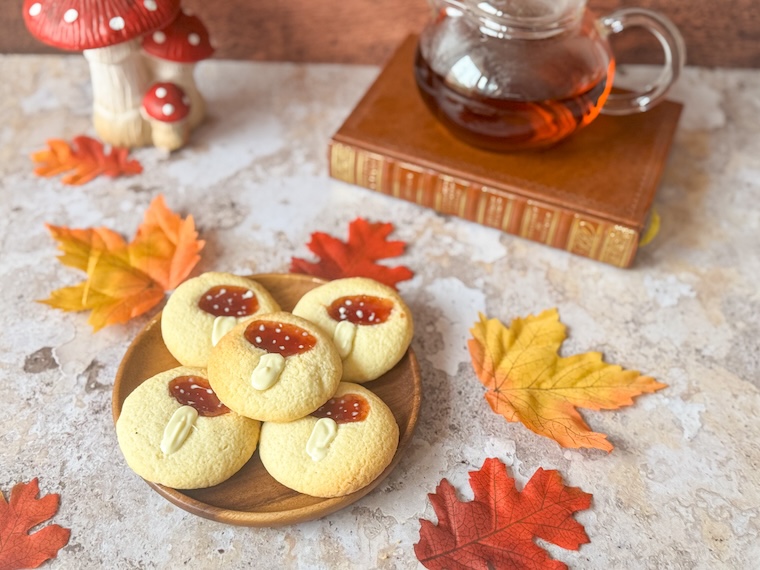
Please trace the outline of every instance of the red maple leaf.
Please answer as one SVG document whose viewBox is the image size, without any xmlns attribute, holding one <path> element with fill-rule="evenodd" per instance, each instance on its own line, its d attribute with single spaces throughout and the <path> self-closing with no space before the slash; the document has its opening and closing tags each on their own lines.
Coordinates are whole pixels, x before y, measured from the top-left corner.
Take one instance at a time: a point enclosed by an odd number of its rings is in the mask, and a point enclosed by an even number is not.
<svg viewBox="0 0 760 570">
<path fill-rule="evenodd" d="M 420 540 L 414 547 L 417 558 L 426 568 L 440 570 L 565 570 L 566 565 L 549 557 L 546 551 L 534 543 L 534 538 L 540 538 L 563 548 L 576 550 L 589 540 L 582 525 L 573 518 L 573 513 L 588 508 L 593 497 L 577 488 L 566 487 L 557 471 L 538 469 L 520 493 L 516 490 L 513 479 L 507 474 L 505 465 L 495 458 L 488 458 L 479 471 L 470 472 L 470 485 L 474 493 L 474 500 L 467 502 L 458 501 L 454 487 L 444 478 L 429 497 L 438 519 L 437 526 L 427 520 L 421 519 Z"/>
<path fill-rule="evenodd" d="M 358 218 L 350 223 L 348 241 L 344 242 L 325 233 L 319 232 L 313 233 L 307 247 L 321 259 L 317 263 L 312 263 L 300 258 L 292 258 L 290 272 L 307 274 L 330 280 L 348 277 L 368 277 L 395 288 L 398 282 L 410 279 L 415 275 L 409 268 L 403 266 L 389 267 L 375 263 L 378 260 L 402 255 L 406 245 L 404 241 L 387 241 L 387 237 L 393 230 L 393 223 L 371 223 L 362 218 Z"/>
<path fill-rule="evenodd" d="M 24 568 L 36 568 L 48 559 L 55 558 L 59 549 L 68 543 L 71 531 L 56 524 L 49 525 L 30 535 L 29 530 L 54 516 L 58 510 L 60 495 L 50 494 L 38 499 L 36 498 L 39 492 L 38 481 L 36 477 L 31 482 L 15 484 L 11 492 L 9 503 L 0 491 L 0 570 L 14 570 Z"/>
</svg>

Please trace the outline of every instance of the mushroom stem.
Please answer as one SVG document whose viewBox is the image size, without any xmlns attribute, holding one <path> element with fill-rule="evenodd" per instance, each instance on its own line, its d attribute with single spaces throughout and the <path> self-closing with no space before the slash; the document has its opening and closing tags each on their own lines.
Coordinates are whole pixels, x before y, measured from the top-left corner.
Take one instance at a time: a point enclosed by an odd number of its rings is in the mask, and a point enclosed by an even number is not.
<svg viewBox="0 0 760 570">
<path fill-rule="evenodd" d="M 187 141 L 189 137 L 189 125 L 187 119 L 171 123 L 166 123 L 152 119 L 149 119 L 152 131 L 152 144 L 157 148 L 170 152 L 181 148 Z"/>
<path fill-rule="evenodd" d="M 205 101 L 198 89 L 194 79 L 195 63 L 181 63 L 162 59 L 145 53 L 146 59 L 156 81 L 174 83 L 180 86 L 190 99 L 190 112 L 188 123 L 190 130 L 194 130 L 203 121 L 206 111 Z"/>
<path fill-rule="evenodd" d="M 150 72 L 146 65 L 141 53 L 139 40 L 132 40 L 102 48 L 83 50 L 90 67 L 93 89 L 93 120 L 96 131 L 104 142 L 120 147 L 134 147 L 149 144 L 151 140 L 151 128 L 139 113 L 143 94 L 151 82 Z"/>
</svg>

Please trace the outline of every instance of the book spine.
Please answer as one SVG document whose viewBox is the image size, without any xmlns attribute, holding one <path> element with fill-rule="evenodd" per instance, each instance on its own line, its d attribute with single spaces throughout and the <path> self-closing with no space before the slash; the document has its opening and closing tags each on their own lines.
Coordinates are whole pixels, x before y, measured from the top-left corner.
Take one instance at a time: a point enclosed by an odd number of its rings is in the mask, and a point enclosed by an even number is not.
<svg viewBox="0 0 760 570">
<path fill-rule="evenodd" d="M 333 178 L 434 209 L 442 214 L 453 215 L 579 255 L 619 267 L 629 267 L 633 261 L 638 244 L 639 232 L 631 228 L 608 222 L 602 219 L 555 206 L 538 200 L 528 199 L 503 189 L 466 180 L 334 140 L 329 144 L 329 174 Z"/>
</svg>

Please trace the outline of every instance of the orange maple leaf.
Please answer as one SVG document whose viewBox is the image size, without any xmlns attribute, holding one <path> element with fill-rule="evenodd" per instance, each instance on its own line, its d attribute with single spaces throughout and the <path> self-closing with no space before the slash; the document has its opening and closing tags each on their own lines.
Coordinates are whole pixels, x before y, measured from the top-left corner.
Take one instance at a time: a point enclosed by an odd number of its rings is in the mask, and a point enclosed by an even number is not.
<svg viewBox="0 0 760 570">
<path fill-rule="evenodd" d="M 471 331 L 473 338 L 467 342 L 475 371 L 481 382 L 489 389 L 485 396 L 492 409 L 510 422 L 520 422 L 535 433 L 553 439 L 566 448 L 594 448 L 610 451 L 614 448 L 603 434 L 592 432 L 575 408 L 580 407 L 594 410 L 613 409 L 633 404 L 633 397 L 667 387 L 651 378 L 604 362 L 600 353 L 592 352 L 561 358 L 557 353 L 566 336 L 564 327 L 555 308 L 534 316 L 515 319 L 507 329 L 498 319 L 487 319 L 482 315 Z"/>
<path fill-rule="evenodd" d="M 409 268 L 403 266 L 389 267 L 375 263 L 381 259 L 398 256 L 403 253 L 406 245 L 403 241 L 388 241 L 387 237 L 393 230 L 392 223 L 371 223 L 361 218 L 357 218 L 349 224 L 349 235 L 347 243 L 320 231 L 313 233 L 307 247 L 321 259 L 317 263 L 312 263 L 300 258 L 292 258 L 290 272 L 301 273 L 315 276 L 330 280 L 346 277 L 368 277 L 395 288 L 398 282 L 410 279 L 415 275 Z"/>
<path fill-rule="evenodd" d="M 39 490 L 37 477 L 30 482 L 16 484 L 11 491 L 9 503 L 0 491 L 0 570 L 14 570 L 24 568 L 36 568 L 48 559 L 55 558 L 59 550 L 68 543 L 71 531 L 56 524 L 49 525 L 33 533 L 28 533 L 32 528 L 53 517 L 58 512 L 60 496 L 56 494 L 49 494 L 37 500 Z"/>
<path fill-rule="evenodd" d="M 110 177 L 138 174 L 142 171 L 142 165 L 136 160 L 128 158 L 129 149 L 121 148 L 112 148 L 110 152 L 106 152 L 102 143 L 95 139 L 85 136 L 74 137 L 71 147 L 66 141 L 55 139 L 47 141 L 49 149 L 36 152 L 31 155 L 32 161 L 40 165 L 33 170 L 38 176 L 49 177 L 71 172 L 60 180 L 65 184 L 72 185 L 82 185 L 101 175 L 106 175 Z"/>
<path fill-rule="evenodd" d="M 129 244 L 118 234 L 106 228 L 73 229 L 49 225 L 47 226 L 52 235 L 59 243 L 59 262 L 87 273 L 87 279 L 78 285 L 52 291 L 50 298 L 41 302 L 66 311 L 92 310 L 88 321 L 95 331 L 111 324 L 123 323 L 146 312 L 161 302 L 167 290 L 174 288 L 186 278 L 200 259 L 199 251 L 203 248 L 205 242 L 198 240 L 192 215 L 183 219 L 166 207 L 163 197 L 158 195 L 151 203 L 133 241 Z"/>
</svg>

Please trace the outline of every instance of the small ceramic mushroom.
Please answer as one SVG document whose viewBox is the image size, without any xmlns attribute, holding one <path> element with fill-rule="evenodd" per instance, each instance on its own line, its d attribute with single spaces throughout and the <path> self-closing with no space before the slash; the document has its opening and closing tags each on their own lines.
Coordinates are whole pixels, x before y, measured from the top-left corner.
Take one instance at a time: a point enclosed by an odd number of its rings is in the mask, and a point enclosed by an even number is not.
<svg viewBox="0 0 760 570">
<path fill-rule="evenodd" d="M 201 123 L 205 115 L 205 102 L 197 88 L 194 78 L 194 69 L 197 62 L 211 57 L 214 51 L 206 28 L 199 18 L 182 11 L 169 25 L 144 37 L 142 45 L 157 81 L 176 83 L 185 90 L 190 99 L 191 107 L 189 122 L 191 130 Z"/>
<path fill-rule="evenodd" d="M 151 126 L 152 141 L 154 146 L 167 152 L 181 148 L 188 140 L 190 131 L 188 123 L 188 118 L 191 107 L 189 98 L 181 87 L 175 84 L 167 82 L 154 83 L 146 93 L 142 102 L 142 113 Z"/>
<path fill-rule="evenodd" d="M 61 49 L 76 51 L 83 50 L 90 67 L 93 87 L 93 119 L 95 130 L 104 142 L 121 147 L 139 146 L 150 143 L 150 128 L 140 115 L 141 98 L 151 81 L 149 70 L 139 49 L 139 37 L 166 25 L 174 19 L 180 10 L 179 0 L 143 0 L 126 2 L 122 0 L 24 0 L 23 13 L 26 26 L 35 37 L 45 43 Z"/>
</svg>

